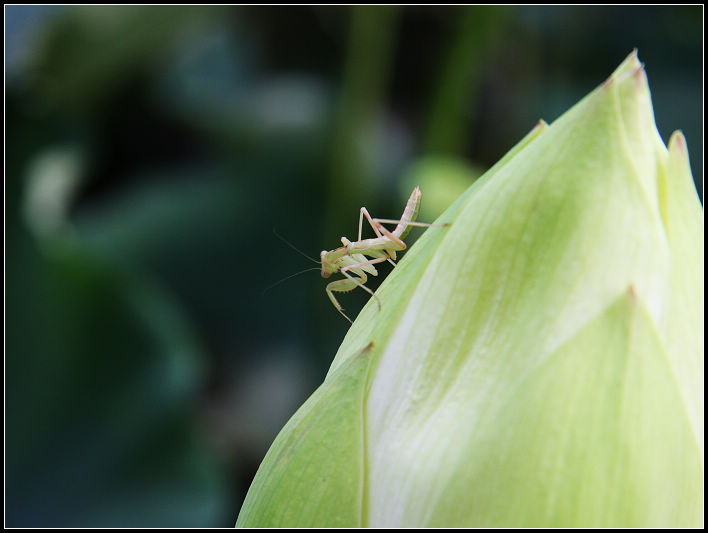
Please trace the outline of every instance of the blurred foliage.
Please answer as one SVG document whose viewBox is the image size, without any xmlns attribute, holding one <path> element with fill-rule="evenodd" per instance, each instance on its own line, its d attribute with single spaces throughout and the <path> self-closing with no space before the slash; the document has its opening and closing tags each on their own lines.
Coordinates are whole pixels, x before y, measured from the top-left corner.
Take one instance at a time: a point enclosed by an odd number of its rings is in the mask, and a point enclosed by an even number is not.
<svg viewBox="0 0 708 533">
<path fill-rule="evenodd" d="M 550 122 L 599 82 L 635 46 L 647 66 L 658 126 L 665 139 L 676 128 L 686 133 L 695 177 L 702 195 L 702 7 L 312 7 L 6 6 L 6 519 L 9 526 L 232 526 L 254 472 L 278 430 L 323 378 L 348 325 L 331 307 L 317 272 L 310 272 L 264 291 L 271 283 L 312 265 L 273 236 L 273 228 L 312 257 L 337 245 L 341 235 L 355 236 L 360 205 L 381 217 L 397 217 L 414 183 L 423 185 L 423 218 L 430 220 L 542 118 Z M 342 302 L 354 316 L 368 295 L 346 294 Z"/>
</svg>

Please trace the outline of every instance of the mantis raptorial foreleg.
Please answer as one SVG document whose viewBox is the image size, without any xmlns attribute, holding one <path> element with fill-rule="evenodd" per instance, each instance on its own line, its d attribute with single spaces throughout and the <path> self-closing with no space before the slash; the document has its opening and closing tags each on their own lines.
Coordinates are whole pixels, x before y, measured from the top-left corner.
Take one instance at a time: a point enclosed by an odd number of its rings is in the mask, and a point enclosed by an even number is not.
<svg viewBox="0 0 708 533">
<path fill-rule="evenodd" d="M 353 321 L 344 313 L 343 308 L 338 302 L 333 293 L 336 292 L 348 292 L 354 289 L 357 285 L 362 286 L 366 281 L 366 276 L 364 276 L 357 281 L 347 275 L 348 279 L 344 279 L 331 282 L 326 286 L 326 292 L 330 300 L 337 310 L 348 320 L 351 322 Z"/>
<path fill-rule="evenodd" d="M 340 269 L 340 271 L 347 279 L 335 281 L 328 284 L 326 288 L 327 295 L 337 310 L 351 322 L 351 319 L 343 312 L 343 308 L 336 299 L 333 292 L 348 292 L 359 286 L 371 295 L 376 301 L 380 310 L 381 305 L 379 299 L 365 284 L 368 279 L 364 271 L 367 266 L 371 266 L 370 273 L 378 275 L 373 265 L 385 261 L 385 257 L 375 259 L 349 265 Z M 350 275 L 348 271 L 353 271 L 354 276 Z"/>
<path fill-rule="evenodd" d="M 366 261 L 345 267 L 343 267 L 340 271 L 344 276 L 351 277 L 346 273 L 350 270 L 352 270 L 361 278 L 363 278 L 360 286 L 374 297 L 379 305 L 380 309 L 380 302 L 377 296 L 367 287 L 362 283 L 365 283 L 367 278 L 363 271 L 366 266 L 377 264 L 382 262 L 386 260 L 386 257 L 382 257 Z M 375 269 L 374 269 L 374 275 L 377 275 Z"/>
</svg>

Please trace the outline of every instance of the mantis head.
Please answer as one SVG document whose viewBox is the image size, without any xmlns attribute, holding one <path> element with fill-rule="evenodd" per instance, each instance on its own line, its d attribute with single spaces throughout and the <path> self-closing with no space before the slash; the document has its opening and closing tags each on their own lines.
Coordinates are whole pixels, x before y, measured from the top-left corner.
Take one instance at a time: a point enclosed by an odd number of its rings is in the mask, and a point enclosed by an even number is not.
<svg viewBox="0 0 708 533">
<path fill-rule="evenodd" d="M 320 255 L 321 261 L 321 274 L 323 278 L 327 278 L 331 275 L 339 271 L 340 267 L 338 263 L 343 256 L 347 254 L 347 247 L 344 246 L 331 251 L 323 250 Z"/>
<path fill-rule="evenodd" d="M 331 262 L 328 256 L 331 252 L 324 250 L 320 253 L 321 261 L 321 275 L 323 278 L 327 278 L 331 275 L 336 272 L 337 268 L 335 264 Z"/>
</svg>

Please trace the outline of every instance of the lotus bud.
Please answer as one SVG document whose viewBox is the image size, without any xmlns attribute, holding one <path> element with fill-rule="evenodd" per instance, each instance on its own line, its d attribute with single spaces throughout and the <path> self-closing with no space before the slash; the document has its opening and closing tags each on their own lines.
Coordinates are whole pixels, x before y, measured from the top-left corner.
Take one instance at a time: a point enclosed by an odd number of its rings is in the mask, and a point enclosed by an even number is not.
<svg viewBox="0 0 708 533">
<path fill-rule="evenodd" d="M 426 229 L 377 291 L 382 309 L 370 300 L 352 326 L 335 357 L 325 381 L 286 424 L 263 460 L 238 517 L 237 526 L 278 527 L 701 527 L 703 520 L 703 213 L 691 175 L 685 139 L 674 133 L 666 149 L 656 129 L 646 74 L 635 52 L 600 86 L 549 126 L 542 122 L 447 209 L 436 222 L 451 225 Z"/>
</svg>

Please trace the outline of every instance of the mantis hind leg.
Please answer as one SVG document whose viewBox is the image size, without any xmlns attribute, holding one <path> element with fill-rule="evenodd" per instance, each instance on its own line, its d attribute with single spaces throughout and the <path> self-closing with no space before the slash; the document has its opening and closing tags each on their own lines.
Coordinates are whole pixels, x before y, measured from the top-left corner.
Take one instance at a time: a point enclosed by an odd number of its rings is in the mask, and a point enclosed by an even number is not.
<svg viewBox="0 0 708 533">
<path fill-rule="evenodd" d="M 358 237 L 358 241 L 361 241 L 362 237 L 362 231 L 363 217 L 366 217 L 367 220 L 375 233 L 379 238 L 383 236 L 379 228 L 381 226 L 376 223 L 377 219 L 373 219 L 370 215 L 368 211 L 365 207 L 361 207 L 360 211 L 359 228 Z M 396 263 L 392 260 L 395 259 L 395 254 L 396 253 L 392 254 L 386 250 L 386 254 L 388 255 L 387 261 L 395 267 Z"/>
<path fill-rule="evenodd" d="M 361 207 L 360 210 L 359 227 L 358 238 L 359 242 L 362 238 L 362 231 L 363 219 L 365 216 L 367 220 L 377 236 L 377 237 L 381 237 L 382 235 L 378 228 L 376 226 L 373 219 L 370 215 L 368 211 L 365 207 Z"/>
<path fill-rule="evenodd" d="M 393 242 L 397 247 L 396 251 L 402 251 L 406 249 L 406 244 L 398 237 L 388 230 L 377 220 L 376 222 L 381 232 Z"/>
</svg>

